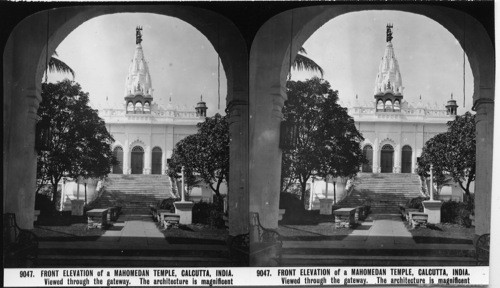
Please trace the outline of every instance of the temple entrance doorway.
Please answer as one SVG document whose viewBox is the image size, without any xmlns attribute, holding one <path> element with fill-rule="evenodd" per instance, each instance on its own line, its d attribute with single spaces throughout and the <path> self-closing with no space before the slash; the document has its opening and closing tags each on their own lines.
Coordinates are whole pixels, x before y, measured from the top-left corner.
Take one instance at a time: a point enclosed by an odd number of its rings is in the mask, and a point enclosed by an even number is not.
<svg viewBox="0 0 500 288">
<path fill-rule="evenodd" d="M 132 150 L 131 155 L 131 174 L 143 174 L 144 153 L 144 152 L 143 148 L 139 146 L 135 146 Z"/>
<path fill-rule="evenodd" d="M 113 151 L 114 158 L 115 156 L 116 158 L 118 163 L 115 165 L 113 165 L 112 172 L 114 174 L 123 174 L 123 149 L 120 147 L 115 147 Z"/>
<path fill-rule="evenodd" d="M 402 163 L 401 172 L 404 173 L 412 173 L 412 149 L 410 146 L 406 145 L 402 148 Z"/>
<path fill-rule="evenodd" d="M 152 151 L 152 168 L 151 173 L 154 174 L 161 174 L 162 162 L 162 152 L 161 148 L 157 147 L 154 147 Z"/>
<path fill-rule="evenodd" d="M 393 171 L 393 162 L 394 150 L 392 146 L 388 144 L 387 144 L 382 147 L 381 154 L 381 173 L 392 173 Z"/>
<path fill-rule="evenodd" d="M 373 151 L 372 146 L 368 145 L 366 145 L 363 149 L 363 154 L 367 160 L 368 162 L 362 165 L 362 172 L 372 173 L 373 171 L 372 167 L 373 163 Z"/>
</svg>

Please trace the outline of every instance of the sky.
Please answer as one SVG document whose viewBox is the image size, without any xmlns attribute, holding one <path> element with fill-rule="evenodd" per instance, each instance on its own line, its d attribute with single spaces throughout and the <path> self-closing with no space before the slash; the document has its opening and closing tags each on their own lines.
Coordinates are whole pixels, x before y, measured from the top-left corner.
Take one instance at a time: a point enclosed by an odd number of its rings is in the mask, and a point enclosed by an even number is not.
<svg viewBox="0 0 500 288">
<path fill-rule="evenodd" d="M 145 13 L 120 13 L 97 17 L 85 22 L 70 33 L 56 49 L 60 59 L 67 63 L 76 72 L 75 81 L 82 85 L 82 90 L 89 93 L 90 103 L 93 108 L 104 107 L 108 105 L 121 108 L 124 102 L 125 81 L 135 49 L 136 26 L 142 26 L 142 45 L 145 59 L 148 63 L 152 82 L 154 103 L 165 106 L 171 98 L 172 104 L 194 108 L 202 95 L 208 107 L 208 117 L 218 113 L 224 114 L 227 91 L 226 77 L 221 62 L 220 71 L 220 110 L 218 110 L 218 56 L 214 48 L 205 36 L 191 25 L 174 17 Z M 58 81 L 72 76 L 51 73 L 48 81 Z"/>
<path fill-rule="evenodd" d="M 176 18 L 148 13 L 121 13 L 97 17 L 85 22 L 67 36 L 56 50 L 60 58 L 76 71 L 75 81 L 81 84 L 84 91 L 89 92 L 91 104 L 94 108 L 106 106 L 122 107 L 124 100 L 124 85 L 129 65 L 135 49 L 135 26 L 143 26 L 143 50 L 148 63 L 152 80 L 154 101 L 165 106 L 171 98 L 172 104 L 195 108 L 201 94 L 208 107 L 208 116 L 224 111 L 227 86 L 226 78 L 221 63 L 220 92 L 221 109 L 217 109 L 218 95 L 218 56 L 206 37 L 189 24 Z M 410 102 L 418 101 L 422 96 L 422 102 L 444 107 L 452 92 L 459 105 L 458 114 L 471 110 L 473 87 L 470 66 L 467 60 L 465 67 L 465 109 L 463 101 L 463 51 L 455 38 L 440 24 L 424 16 L 400 11 L 361 11 L 339 16 L 328 22 L 315 32 L 304 44 L 308 56 L 326 70 L 324 77 L 339 94 L 340 101 L 345 104 L 354 100 L 357 94 L 361 102 L 372 101 L 376 74 L 385 49 L 386 23 L 393 23 L 393 45 L 400 68 L 404 89 L 404 99 Z M 302 80 L 312 77 L 314 73 L 292 71 L 292 80 Z M 50 74 L 49 81 L 63 80 L 67 75 Z"/>
<path fill-rule="evenodd" d="M 392 41 L 396 58 L 399 64 L 404 89 L 403 98 L 409 102 L 418 101 L 421 94 L 423 103 L 437 104 L 443 107 L 452 93 L 459 106 L 457 114 L 462 114 L 472 109 L 473 79 L 469 63 L 466 57 L 465 74 L 465 90 L 466 100 L 464 109 L 463 76 L 463 50 L 451 33 L 438 23 L 424 16 L 405 12 L 393 11 L 363 11 L 342 15 L 331 20 L 316 31 L 303 45 L 307 52 L 307 56 L 320 65 L 325 71 L 324 77 L 331 85 L 333 90 L 338 90 L 341 103 L 353 102 L 357 93 L 360 103 L 373 101 L 375 81 L 381 59 L 384 54 L 386 44 L 386 23 L 392 23 L 394 27 Z M 318 74 L 308 72 L 292 71 L 292 80 L 304 80 Z"/>
</svg>

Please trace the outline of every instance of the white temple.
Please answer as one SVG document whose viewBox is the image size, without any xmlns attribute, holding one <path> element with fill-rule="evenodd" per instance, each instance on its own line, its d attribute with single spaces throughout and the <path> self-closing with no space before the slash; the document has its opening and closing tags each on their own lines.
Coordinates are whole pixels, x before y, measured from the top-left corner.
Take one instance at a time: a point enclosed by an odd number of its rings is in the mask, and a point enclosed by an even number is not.
<svg viewBox="0 0 500 288">
<path fill-rule="evenodd" d="M 392 41 L 392 24 L 388 24 L 387 29 L 385 50 L 379 66 L 375 81 L 374 94 L 374 100 L 364 103 L 359 100 L 357 94 L 354 101 L 345 103 L 340 101 L 340 105 L 348 108 L 348 114 L 354 118 L 356 127 L 365 139 L 361 144 L 364 154 L 369 162 L 361 167 L 360 172 L 373 173 L 416 173 L 417 159 L 421 154 L 426 141 L 436 135 L 447 131 L 447 122 L 454 120 L 457 113 L 457 105 L 452 94 L 450 100 L 445 104 L 440 105 L 436 103 L 423 103 L 421 97 L 417 103 L 410 103 L 404 100 L 404 88 L 398 62 L 396 58 Z M 326 186 L 324 180 L 316 179 L 309 184 L 312 190 L 309 209 L 319 205 L 318 199 L 324 198 Z M 337 192 L 337 201 L 345 196 L 347 180 L 338 178 L 329 180 Z M 333 198 L 332 192 L 334 188 L 330 184 L 328 198 Z"/>
<path fill-rule="evenodd" d="M 136 28 L 136 47 L 125 82 L 124 98 L 125 102 L 123 107 L 109 107 L 99 110 L 100 117 L 104 119 L 108 130 L 113 136 L 115 140 L 113 147 L 114 153 L 121 163 L 113 168 L 112 174 L 166 174 L 167 161 L 171 156 L 176 143 L 185 137 L 197 132 L 196 124 L 205 120 L 207 107 L 201 98 L 196 107 L 183 107 L 175 106 L 169 103 L 167 107 L 163 107 L 153 102 L 153 91 L 151 76 L 141 43 L 142 42 L 141 27 Z"/>
</svg>

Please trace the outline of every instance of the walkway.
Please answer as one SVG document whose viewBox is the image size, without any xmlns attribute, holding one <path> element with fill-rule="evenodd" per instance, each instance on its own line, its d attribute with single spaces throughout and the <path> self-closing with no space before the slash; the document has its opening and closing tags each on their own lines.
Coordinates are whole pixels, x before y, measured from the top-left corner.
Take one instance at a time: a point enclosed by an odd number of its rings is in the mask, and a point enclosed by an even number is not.
<svg viewBox="0 0 500 288">
<path fill-rule="evenodd" d="M 225 244 L 185 243 L 169 243 L 162 232 L 153 221 L 150 215 L 121 215 L 117 221 L 102 235 L 96 241 L 43 241 L 39 243 L 40 252 L 38 266 L 43 267 L 150 267 L 157 265 L 168 267 L 179 266 L 183 267 L 200 266 L 209 266 L 224 267 L 238 265 L 239 262 L 232 262 L 229 256 L 228 248 Z"/>
<path fill-rule="evenodd" d="M 282 266 L 297 266 L 314 265 L 318 266 L 345 265 L 362 266 L 407 265 L 475 265 L 473 244 L 419 244 L 414 241 L 411 234 L 405 226 L 399 214 L 370 214 L 368 218 L 348 234 L 329 236 L 318 234 L 318 238 L 313 236 L 314 232 L 309 239 L 287 240 L 283 241 L 283 259 Z M 334 224 L 330 222 L 321 225 L 331 225 L 331 229 L 335 229 Z M 327 237 L 322 239 L 322 235 Z"/>
</svg>

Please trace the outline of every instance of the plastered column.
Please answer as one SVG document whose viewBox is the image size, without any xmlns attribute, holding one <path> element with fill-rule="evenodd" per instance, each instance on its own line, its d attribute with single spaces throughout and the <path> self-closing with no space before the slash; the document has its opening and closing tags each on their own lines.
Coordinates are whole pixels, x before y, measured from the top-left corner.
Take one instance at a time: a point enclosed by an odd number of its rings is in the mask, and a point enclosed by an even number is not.
<svg viewBox="0 0 500 288">
<path fill-rule="evenodd" d="M 373 149 L 373 158 L 372 156 L 373 164 L 373 170 L 372 168 L 373 173 L 380 173 L 379 160 L 380 162 L 380 154 L 379 139 L 377 138 L 376 137 L 374 142 Z"/>
<path fill-rule="evenodd" d="M 475 234 L 480 235 L 490 233 L 491 217 L 491 201 L 492 183 L 493 149 L 493 137 L 494 105 L 493 100 L 485 99 L 479 99 L 474 106 L 476 113 L 476 168 L 475 191 Z"/>
<path fill-rule="evenodd" d="M 248 102 L 241 100 L 233 100 L 228 105 L 230 145 L 229 187 L 228 200 L 229 230 L 229 235 L 234 236 L 245 233 L 248 233 L 249 213 L 248 174 Z M 246 97 L 237 97 L 241 99 Z"/>
<path fill-rule="evenodd" d="M 7 152 L 4 156 L 4 165 L 8 165 L 8 169 L 4 172 L 6 176 L 4 179 L 6 188 L 4 188 L 4 213 L 15 213 L 18 226 L 25 229 L 33 229 L 36 182 L 36 153 L 34 145 L 35 141 L 35 129 L 37 118 L 36 112 L 41 101 L 41 95 L 40 90 L 34 89 L 22 89 L 15 86 L 12 90 L 14 95 L 12 99 L 18 99 L 11 108 L 10 118 L 8 122 L 3 124 L 10 125 Z"/>
<path fill-rule="evenodd" d="M 399 144 L 395 145 L 395 149 L 394 154 L 395 152 L 394 159 L 394 163 L 393 172 L 396 173 L 401 173 L 401 167 L 402 151 L 401 146 L 402 145 Z"/>
<path fill-rule="evenodd" d="M 124 141 L 126 142 L 125 143 L 123 147 L 123 174 L 130 174 L 130 150 L 129 143 L 128 139 Z"/>
<path fill-rule="evenodd" d="M 145 147 L 145 154 L 144 161 L 145 161 L 144 165 L 143 174 L 151 174 L 152 159 L 152 155 L 151 146 L 149 145 Z"/>
</svg>

